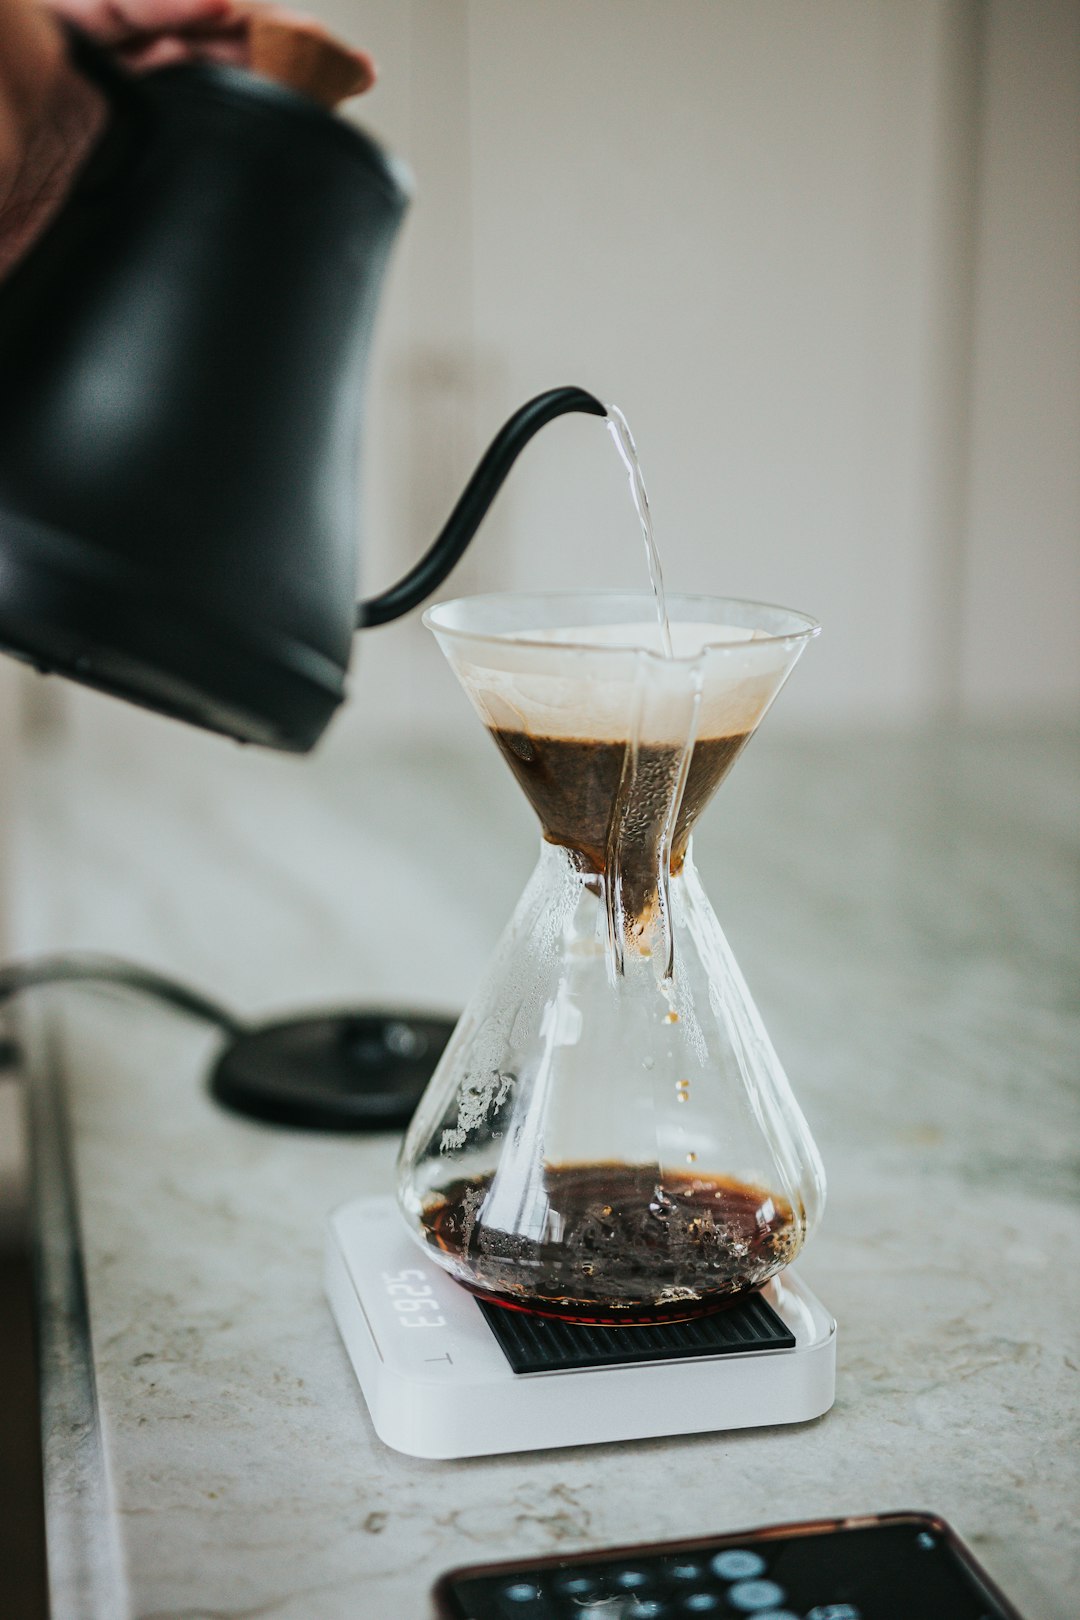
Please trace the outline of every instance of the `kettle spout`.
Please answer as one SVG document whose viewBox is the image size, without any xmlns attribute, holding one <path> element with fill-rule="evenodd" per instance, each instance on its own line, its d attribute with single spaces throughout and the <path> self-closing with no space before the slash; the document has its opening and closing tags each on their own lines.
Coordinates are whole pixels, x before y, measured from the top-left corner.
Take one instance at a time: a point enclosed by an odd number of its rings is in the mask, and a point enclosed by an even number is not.
<svg viewBox="0 0 1080 1620">
<path fill-rule="evenodd" d="M 357 629 L 371 628 L 397 619 L 420 604 L 439 586 L 461 559 L 516 458 L 535 433 L 555 417 L 575 410 L 605 418 L 607 408 L 590 393 L 575 387 L 564 387 L 547 391 L 527 402 L 505 423 L 481 459 L 437 539 L 417 564 L 388 590 L 357 605 Z"/>
</svg>

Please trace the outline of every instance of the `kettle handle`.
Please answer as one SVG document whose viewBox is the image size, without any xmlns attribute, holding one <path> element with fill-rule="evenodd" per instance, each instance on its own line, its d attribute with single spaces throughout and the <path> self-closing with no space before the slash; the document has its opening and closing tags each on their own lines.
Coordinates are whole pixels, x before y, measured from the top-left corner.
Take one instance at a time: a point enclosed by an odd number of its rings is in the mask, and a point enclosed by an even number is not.
<svg viewBox="0 0 1080 1620">
<path fill-rule="evenodd" d="M 585 390 L 574 387 L 552 389 L 528 401 L 505 423 L 482 457 L 438 537 L 417 564 L 403 577 L 381 594 L 357 604 L 357 629 L 371 628 L 391 621 L 414 609 L 437 588 L 461 559 L 517 456 L 536 432 L 559 415 L 576 410 L 605 418 L 607 407 Z"/>
</svg>

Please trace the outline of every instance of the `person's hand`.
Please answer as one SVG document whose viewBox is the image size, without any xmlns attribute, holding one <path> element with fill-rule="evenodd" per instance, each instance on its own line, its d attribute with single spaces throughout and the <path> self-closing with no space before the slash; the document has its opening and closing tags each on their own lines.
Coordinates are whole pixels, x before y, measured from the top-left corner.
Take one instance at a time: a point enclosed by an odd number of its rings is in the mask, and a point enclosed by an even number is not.
<svg viewBox="0 0 1080 1620">
<path fill-rule="evenodd" d="M 139 73 L 185 61 L 217 61 L 245 67 L 250 63 L 249 34 L 251 17 L 260 10 L 281 19 L 304 23 L 309 33 L 323 31 L 302 15 L 275 7 L 259 8 L 249 0 L 51 0 L 51 14 L 32 0 L 0 0 L 0 279 L 23 257 L 60 207 L 77 172 L 102 132 L 108 111 L 102 94 L 69 65 L 64 38 L 53 17 L 63 18 L 112 51 L 130 69 Z M 356 51 L 357 93 L 370 87 L 376 77 L 370 56 Z"/>
<path fill-rule="evenodd" d="M 302 24 L 309 33 L 329 34 L 305 15 L 275 5 L 259 6 L 248 0 L 47 0 L 51 10 L 109 48 L 132 70 L 143 71 L 191 60 L 216 61 L 242 66 L 250 65 L 248 33 L 251 16 L 258 11 L 281 20 Z M 374 83 L 375 71 L 372 60 L 366 52 L 352 51 L 360 82 L 355 93 L 362 93 Z"/>
</svg>

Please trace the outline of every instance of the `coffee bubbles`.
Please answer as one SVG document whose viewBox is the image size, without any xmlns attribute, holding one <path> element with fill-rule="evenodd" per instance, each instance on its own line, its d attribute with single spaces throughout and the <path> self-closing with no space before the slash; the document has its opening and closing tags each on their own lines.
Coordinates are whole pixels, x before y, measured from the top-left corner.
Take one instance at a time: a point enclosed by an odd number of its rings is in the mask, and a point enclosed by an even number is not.
<svg viewBox="0 0 1080 1620">
<path fill-rule="evenodd" d="M 426 1203 L 421 1221 L 424 1238 L 467 1287 L 493 1302 L 565 1320 L 627 1326 L 691 1318 L 734 1303 L 785 1265 L 802 1242 L 802 1226 L 787 1202 L 763 1189 L 725 1178 L 604 1162 L 546 1167 L 545 1184 L 548 1218 L 540 1233 L 510 1233 L 485 1221 L 483 1213 L 492 1178 L 454 1181 Z"/>
</svg>

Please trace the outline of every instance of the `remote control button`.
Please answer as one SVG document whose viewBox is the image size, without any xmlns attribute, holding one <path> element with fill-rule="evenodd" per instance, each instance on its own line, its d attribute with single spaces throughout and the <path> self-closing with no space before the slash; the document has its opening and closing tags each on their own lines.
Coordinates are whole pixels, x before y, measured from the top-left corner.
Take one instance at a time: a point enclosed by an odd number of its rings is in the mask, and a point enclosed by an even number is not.
<svg viewBox="0 0 1080 1620">
<path fill-rule="evenodd" d="M 711 1561 L 711 1568 L 721 1579 L 733 1581 L 750 1579 L 763 1574 L 766 1568 L 765 1560 L 752 1550 L 731 1549 L 720 1552 Z"/>
<path fill-rule="evenodd" d="M 540 1589 L 532 1582 L 523 1581 L 514 1583 L 504 1588 L 502 1595 L 505 1600 L 515 1604 L 525 1604 L 535 1602 L 540 1596 Z"/>
<path fill-rule="evenodd" d="M 702 1563 L 681 1559 L 675 1559 L 667 1562 L 664 1566 L 665 1573 L 670 1580 L 680 1582 L 699 1581 L 706 1573 L 706 1568 Z"/>
<path fill-rule="evenodd" d="M 593 1575 L 568 1571 L 554 1577 L 552 1584 L 554 1590 L 560 1595 L 574 1597 L 589 1597 L 599 1590 L 599 1582 Z"/>
<path fill-rule="evenodd" d="M 722 1600 L 717 1594 L 705 1591 L 688 1594 L 682 1601 L 681 1609 L 684 1614 L 695 1614 L 714 1613 L 720 1611 L 722 1604 Z"/>
<path fill-rule="evenodd" d="M 672 1615 L 673 1611 L 663 1599 L 635 1597 L 630 1608 L 625 1611 L 628 1620 L 663 1620 Z"/>
<path fill-rule="evenodd" d="M 753 1613 L 775 1607 L 784 1600 L 786 1594 L 782 1588 L 773 1581 L 765 1580 L 748 1580 L 731 1587 L 727 1594 L 727 1600 L 730 1606 L 746 1613 Z"/>
<path fill-rule="evenodd" d="M 645 1570 L 634 1568 L 627 1568 L 617 1572 L 613 1578 L 615 1585 L 623 1590 L 634 1590 L 650 1585 L 650 1575 Z"/>
</svg>

